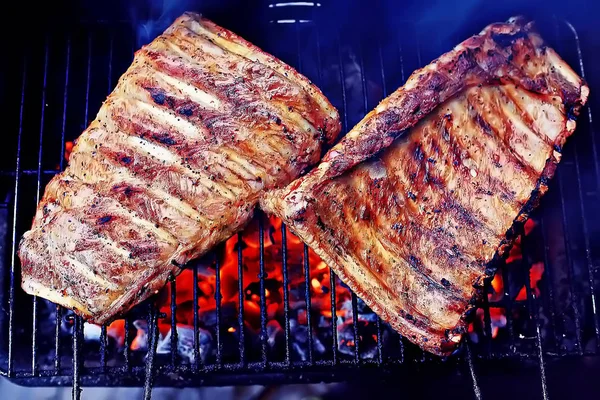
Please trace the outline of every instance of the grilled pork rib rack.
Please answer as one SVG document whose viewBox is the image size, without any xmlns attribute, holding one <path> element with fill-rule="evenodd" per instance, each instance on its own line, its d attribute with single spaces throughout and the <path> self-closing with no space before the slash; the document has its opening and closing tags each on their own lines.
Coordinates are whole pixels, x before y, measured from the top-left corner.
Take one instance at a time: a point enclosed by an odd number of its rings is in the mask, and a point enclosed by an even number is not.
<svg viewBox="0 0 600 400">
<path fill-rule="evenodd" d="M 519 17 L 504 23 L 493 24 L 413 74 L 403 87 L 384 100 L 349 132 L 345 138 L 327 153 L 319 166 L 284 189 L 270 192 L 261 200 L 262 208 L 279 217 L 332 268 L 341 279 L 377 313 L 400 333 L 426 350 L 438 354 L 448 354 L 457 346 L 465 327 L 465 317 L 479 295 L 485 280 L 494 276 L 494 258 L 505 255 L 519 229 L 544 193 L 560 159 L 562 146 L 575 129 L 575 118 L 590 93 L 588 87 L 554 51 L 546 46 L 530 24 Z"/>
<path fill-rule="evenodd" d="M 293 69 L 234 34 L 195 14 L 186 13 L 175 21 L 163 34 L 137 52 L 131 65 L 101 108 L 96 118 L 79 138 L 71 154 L 68 168 L 50 181 L 38 206 L 32 229 L 23 236 L 19 251 L 22 267 L 22 287 L 27 293 L 43 297 L 69 308 L 93 322 L 102 323 L 126 311 L 160 289 L 171 275 L 176 275 L 187 261 L 203 254 L 244 226 L 251 217 L 261 191 L 286 185 L 319 159 L 323 142 L 331 142 L 341 130 L 338 113 L 316 87 Z"/>
</svg>

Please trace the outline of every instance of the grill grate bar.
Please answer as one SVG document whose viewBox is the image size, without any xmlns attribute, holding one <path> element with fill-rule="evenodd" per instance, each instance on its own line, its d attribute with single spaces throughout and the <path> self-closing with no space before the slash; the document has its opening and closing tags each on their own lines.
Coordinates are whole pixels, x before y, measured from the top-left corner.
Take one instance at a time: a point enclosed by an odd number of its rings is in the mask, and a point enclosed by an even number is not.
<svg viewBox="0 0 600 400">
<path fill-rule="evenodd" d="M 282 238 L 282 242 L 281 246 L 282 250 L 282 264 L 283 286 L 284 317 L 285 351 L 285 361 L 288 366 L 290 363 L 290 328 L 289 305 L 289 283 L 287 261 L 287 231 L 286 227 L 283 223 L 281 227 Z"/>
<path fill-rule="evenodd" d="M 21 150 L 23 127 L 23 120 L 25 100 L 25 92 L 27 76 L 27 58 L 24 56 L 23 65 L 23 70 L 21 90 L 20 108 L 19 113 L 19 127 L 17 141 L 17 148 L 15 172 L 14 197 L 13 215 L 11 260 L 10 277 L 9 300 L 9 315 L 8 338 L 8 362 L 7 369 L 8 376 L 11 376 L 13 371 L 13 348 L 14 326 L 15 294 L 15 274 L 16 266 L 17 240 L 17 233 L 16 229 L 17 223 L 19 199 L 20 167 L 21 169 Z"/>
<path fill-rule="evenodd" d="M 83 322 L 82 318 L 78 316 L 74 316 L 72 321 L 73 323 L 73 334 L 72 338 L 73 354 L 73 362 L 72 366 L 73 370 L 73 376 L 72 399 L 79 399 L 81 395 L 81 369 L 82 365 L 81 356 L 81 349 L 83 342 Z"/>
<path fill-rule="evenodd" d="M 514 323 L 512 313 L 513 305 L 513 301 L 510 293 L 509 278 L 508 269 L 506 264 L 501 267 L 501 275 L 503 283 L 503 299 L 506 317 L 506 327 L 509 333 L 509 343 L 510 349 L 514 354 L 515 348 L 515 342 Z M 523 236 L 521 240 L 525 239 Z"/>
<path fill-rule="evenodd" d="M 525 286 L 527 298 L 527 302 L 528 318 L 534 320 L 536 333 L 535 337 L 540 374 L 541 385 L 543 397 L 546 400 L 548 399 L 548 391 L 546 381 L 545 365 L 544 360 L 539 318 L 538 306 L 536 297 L 531 287 L 530 271 L 528 269 L 527 279 L 525 279 Z M 527 248 L 523 239 L 521 243 L 523 255 L 525 256 Z"/>
<path fill-rule="evenodd" d="M 334 271 L 330 267 L 330 291 L 331 311 L 332 341 L 332 364 L 335 365 L 338 363 L 337 352 L 338 347 L 337 336 L 337 323 L 336 290 L 336 276 Z"/>
<path fill-rule="evenodd" d="M 556 327 L 557 326 L 556 309 L 554 301 L 555 294 L 552 285 L 552 275 L 551 268 L 549 268 L 550 264 L 548 240 L 546 233 L 546 225 L 543 217 L 540 220 L 540 227 L 542 235 L 542 240 L 544 244 L 544 253 L 543 251 L 545 268 L 544 273 L 547 277 L 547 283 L 544 288 L 547 295 L 547 303 L 550 305 L 549 308 L 551 324 L 553 333 L 553 337 L 555 345 L 558 349 L 560 343 L 560 339 Z"/>
<path fill-rule="evenodd" d="M 170 348 L 171 362 L 171 366 L 175 366 L 177 364 L 178 348 L 178 336 L 176 316 L 177 314 L 176 287 L 176 283 L 175 278 L 172 274 L 169 278 L 170 284 L 170 291 L 171 296 L 170 300 L 171 322 Z"/>
<path fill-rule="evenodd" d="M 149 306 L 148 321 L 148 349 L 145 370 L 144 399 L 150 400 L 152 396 L 152 389 L 155 370 L 154 366 L 158 339 L 158 328 L 157 313 L 152 304 Z"/>
<path fill-rule="evenodd" d="M 61 337 L 60 332 L 61 334 L 62 309 L 62 306 L 56 305 L 55 329 L 55 341 L 54 364 L 54 373 L 57 374 L 59 373 L 61 366 L 61 353 L 60 349 Z"/>
<path fill-rule="evenodd" d="M 220 366 L 222 363 L 222 354 L 223 346 L 221 336 L 221 308 L 222 304 L 221 283 L 221 264 L 218 257 L 216 257 L 215 264 L 215 299 L 216 327 L 215 329 L 217 346 L 216 353 L 216 364 Z M 197 297 L 194 293 L 194 301 L 198 302 L 197 301 Z M 197 330 L 195 327 L 195 333 Z"/>
<path fill-rule="evenodd" d="M 590 232 L 583 199 L 583 195 L 580 166 L 579 153 L 576 148 L 574 157 L 579 196 L 579 203 L 582 220 L 582 226 L 587 266 L 588 266 L 588 276 L 590 288 L 590 293 L 592 304 L 592 308 L 594 323 L 594 328 L 596 340 L 596 347 L 600 348 L 600 323 L 598 317 L 595 287 L 594 267 L 591 254 L 590 237 Z M 591 109 L 590 105 L 587 107 L 589 126 L 591 132 L 592 148 L 597 186 L 597 190 L 600 189 L 600 164 L 597 152 L 596 139 L 594 133 Z M 579 72 L 584 81 L 586 78 L 583 64 L 583 60 L 578 33 L 572 25 L 567 20 L 565 23 L 575 38 L 576 47 L 579 64 Z"/>
<path fill-rule="evenodd" d="M 238 257 L 238 293 L 239 309 L 238 313 L 239 337 L 239 343 L 240 364 L 245 365 L 245 346 L 244 323 L 244 297 L 243 274 L 243 243 L 242 234 L 241 231 L 238 235 L 237 245 Z"/>
<path fill-rule="evenodd" d="M 341 41 L 339 32 L 337 32 L 337 48 L 338 52 L 339 74 L 342 95 L 343 109 L 342 132 L 348 132 L 348 124 L 347 101 L 347 97 L 345 83 L 346 82 L 345 77 L 341 47 Z"/>
<path fill-rule="evenodd" d="M 353 291 L 352 293 L 351 299 L 352 303 L 352 310 L 353 314 L 352 318 L 353 322 L 354 347 L 354 361 L 357 365 L 360 361 L 360 356 L 359 345 L 360 337 L 358 329 L 358 317 L 357 296 Z"/>
<path fill-rule="evenodd" d="M 311 290 L 309 254 L 309 247 L 305 244 L 303 245 L 304 251 L 303 263 L 305 282 L 305 294 L 307 325 L 308 356 L 308 360 L 312 363 L 313 359 L 313 344 L 312 323 L 311 310 L 312 312 L 311 301 Z"/>
<path fill-rule="evenodd" d="M 114 46 L 114 32 L 111 31 L 109 39 L 109 49 L 108 60 L 107 83 L 107 94 L 111 93 L 113 89 L 112 74 Z"/>
<path fill-rule="evenodd" d="M 267 324 L 266 305 L 265 282 L 266 276 L 264 268 L 264 228 L 263 215 L 260 213 L 258 226 L 259 234 L 259 284 L 260 296 L 259 294 L 260 302 L 260 335 L 262 359 L 265 367 L 267 366 L 267 333 L 266 322 Z"/>
<path fill-rule="evenodd" d="M 319 85 L 320 86 L 322 87 L 324 82 L 323 81 L 322 63 L 321 52 L 321 47 L 320 32 L 319 28 L 317 24 L 313 24 L 312 26 L 314 30 L 315 34 L 315 38 L 317 65 L 317 77 Z"/>
<path fill-rule="evenodd" d="M 575 338 L 578 351 L 582 354 L 583 350 L 581 332 L 581 319 L 579 307 L 579 296 L 573 283 L 575 272 L 573 262 L 573 257 L 571 253 L 571 241 L 567 234 L 569 225 L 567 214 L 567 207 L 565 199 L 565 192 L 563 179 L 563 175 L 560 170 L 557 171 L 558 179 L 558 187 L 560 194 L 560 198 L 563 229 L 565 233 L 563 236 L 565 247 L 565 253 L 567 265 L 569 266 L 569 297 L 574 315 L 575 331 Z"/>
<path fill-rule="evenodd" d="M 538 307 L 537 300 L 535 294 L 532 290 L 531 285 L 530 273 L 531 265 L 529 267 L 525 281 L 526 299 L 528 318 L 534 321 L 536 333 L 535 337 L 537 353 L 538 363 L 540 370 L 540 378 L 543 397 L 546 400 L 548 399 L 548 392 L 547 387 L 543 351 L 543 346 L 542 346 Z M 526 258 L 528 253 L 528 248 L 527 243 L 524 239 L 526 234 L 522 230 L 521 235 L 521 250 L 524 258 Z"/>
<path fill-rule="evenodd" d="M 100 342 L 100 363 L 103 370 L 106 369 L 107 365 L 107 358 L 106 360 L 107 354 L 107 339 L 108 341 L 107 332 L 107 327 L 104 323 L 101 327 Z"/>
<path fill-rule="evenodd" d="M 87 55 L 88 59 L 87 64 L 86 89 L 85 94 L 85 105 L 84 122 L 84 126 L 89 126 L 89 104 L 90 86 L 91 68 L 92 46 L 92 37 L 88 32 L 88 51 Z"/>
<path fill-rule="evenodd" d="M 491 353 L 492 338 L 491 315 L 489 303 L 488 299 L 488 295 L 491 286 L 489 282 L 487 282 L 484 287 L 483 296 L 483 302 L 482 306 L 484 313 L 484 331 L 485 337 L 484 342 L 486 355 L 489 356 Z"/>
<path fill-rule="evenodd" d="M 309 362 L 313 363 L 313 342 L 312 321 L 311 292 L 310 269 L 309 250 L 308 246 L 304 243 L 304 254 L 303 263 L 305 282 L 305 300 L 306 306 L 307 328 L 307 335 L 308 357 Z M 301 75 L 302 73 L 302 60 L 300 46 L 300 22 L 296 22 L 294 25 L 295 27 L 296 43 L 297 57 L 296 68 Z"/>
<path fill-rule="evenodd" d="M 199 342 L 198 309 L 198 266 L 196 262 L 193 271 L 193 289 L 192 287 L 194 303 L 193 308 L 194 312 L 193 314 L 194 336 L 193 340 L 194 356 L 194 369 L 198 370 L 200 361 Z"/>
<path fill-rule="evenodd" d="M 131 362 L 130 360 L 131 356 L 130 352 L 131 340 L 129 331 L 131 325 L 130 318 L 128 315 L 125 319 L 124 328 L 124 352 L 123 350 L 124 362 L 123 371 L 127 373 L 131 370 Z"/>
<path fill-rule="evenodd" d="M 65 140 L 66 130 L 67 110 L 68 96 L 69 82 L 70 68 L 71 46 L 71 39 L 68 35 L 66 43 L 66 49 L 65 80 L 63 92 L 63 109 L 62 116 L 61 135 L 60 158 L 59 163 L 61 171 L 64 170 L 65 154 Z"/>
<path fill-rule="evenodd" d="M 46 102 L 47 86 L 48 70 L 49 48 L 49 39 L 46 35 L 45 42 L 44 67 L 43 74 L 42 99 L 41 104 L 41 110 L 39 136 L 39 144 L 37 166 L 37 174 L 36 199 L 36 205 L 39 204 L 40 198 L 42 174 L 41 175 L 42 166 L 43 144 Z M 33 316 L 32 323 L 32 374 L 36 376 L 38 368 L 38 357 L 37 353 L 38 349 L 37 337 L 38 323 L 38 296 L 32 296 L 32 300 L 33 304 L 32 311 Z"/>
<path fill-rule="evenodd" d="M 567 234 L 569 225 L 567 215 L 567 207 L 564 196 L 565 195 L 563 179 L 563 175 L 560 170 L 557 171 L 561 205 L 562 221 L 563 228 L 565 232 L 564 236 L 565 250 L 565 254 L 569 268 L 569 283 L 570 289 L 569 294 L 572 310 L 573 308 L 575 327 L 575 336 L 578 350 L 582 355 L 583 351 L 581 329 L 581 316 L 578 304 L 579 304 L 579 296 L 573 282 L 575 274 L 573 257 L 571 253 L 571 241 Z"/>
<path fill-rule="evenodd" d="M 526 283 L 525 286 L 527 295 L 528 311 L 529 317 L 535 319 L 536 339 L 536 344 L 540 373 L 541 385 L 543 397 L 546 400 L 549 398 L 546 380 L 545 365 L 542 346 L 541 335 L 537 303 L 535 295 L 532 291 L 530 283 L 530 279 L 526 279 Z"/>
<path fill-rule="evenodd" d="M 41 171 L 41 175 L 55 175 L 61 172 L 58 169 L 56 170 L 43 170 Z M 38 171 L 36 170 L 28 169 L 26 170 L 21 170 L 20 173 L 22 175 L 37 175 Z M 12 177 L 16 175 L 15 171 L 0 171 L 0 176 L 3 176 Z"/>
<path fill-rule="evenodd" d="M 477 400 L 481 400 L 482 398 L 481 390 L 478 381 L 474 366 L 473 357 L 471 349 L 470 343 L 467 338 L 465 345 L 467 357 L 467 362 L 472 382 L 473 387 L 474 395 Z"/>
</svg>

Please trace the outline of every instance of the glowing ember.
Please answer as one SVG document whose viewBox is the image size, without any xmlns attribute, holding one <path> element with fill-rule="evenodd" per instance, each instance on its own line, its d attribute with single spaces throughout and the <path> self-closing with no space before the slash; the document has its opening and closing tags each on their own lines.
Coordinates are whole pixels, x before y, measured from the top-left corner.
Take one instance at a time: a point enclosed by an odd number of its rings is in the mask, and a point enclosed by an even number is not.
<svg viewBox="0 0 600 400">
<path fill-rule="evenodd" d="M 489 307 L 490 317 L 491 335 L 493 339 L 498 336 L 500 329 L 505 327 L 507 323 L 507 319 L 505 313 L 506 312 L 504 308 L 496 307 Z M 485 311 L 480 307 L 476 312 L 476 316 L 475 321 L 469 325 L 468 332 L 472 341 L 476 343 L 479 341 L 478 331 L 482 331 L 484 335 L 487 333 L 483 328 L 485 325 Z"/>
<path fill-rule="evenodd" d="M 74 143 L 71 141 L 67 141 L 66 143 L 65 141 L 65 146 L 64 157 L 66 161 L 68 161 L 71 153 L 74 146 Z"/>
<path fill-rule="evenodd" d="M 504 294 L 504 287 L 502 275 L 501 271 L 497 271 L 491 283 L 492 291 L 488 295 L 488 300 L 491 302 L 496 302 L 501 300 Z"/>
<path fill-rule="evenodd" d="M 514 245 L 512 247 L 509 252 L 509 254 L 506 260 L 507 264 L 520 260 L 523 258 L 521 248 L 521 237 L 519 236 L 515 241 Z"/>
<path fill-rule="evenodd" d="M 539 298 L 540 292 L 538 284 L 541 280 L 543 276 L 544 270 L 544 262 L 539 262 L 532 265 L 529 272 L 530 280 L 530 287 L 534 296 Z M 522 301 L 527 299 L 527 293 L 526 288 L 524 285 L 520 290 L 516 298 L 517 301 Z"/>
<path fill-rule="evenodd" d="M 491 281 L 491 289 L 488 294 L 488 301 L 492 303 L 500 302 L 506 293 L 515 293 L 504 286 L 508 283 L 503 279 L 501 270 L 498 270 Z M 505 309 L 500 307 L 490 307 L 491 337 L 495 338 L 499 335 L 500 329 L 506 326 L 507 321 Z M 483 329 L 485 325 L 485 314 L 483 309 L 479 307 L 476 311 L 475 319 L 468 325 L 468 332 L 473 342 L 478 342 L 480 332 L 486 333 Z M 540 295 L 539 283 L 542 278 L 544 270 L 544 262 L 537 262 L 532 265 L 529 273 L 530 285 L 533 295 L 538 296 Z M 522 236 L 518 236 L 505 262 L 506 265 L 522 260 L 523 256 L 521 246 L 522 240 Z M 531 218 L 524 224 L 524 235 L 529 235 L 536 226 L 536 222 Z M 516 301 L 523 301 L 527 299 L 527 292 L 524 284 L 514 299 Z"/>
</svg>

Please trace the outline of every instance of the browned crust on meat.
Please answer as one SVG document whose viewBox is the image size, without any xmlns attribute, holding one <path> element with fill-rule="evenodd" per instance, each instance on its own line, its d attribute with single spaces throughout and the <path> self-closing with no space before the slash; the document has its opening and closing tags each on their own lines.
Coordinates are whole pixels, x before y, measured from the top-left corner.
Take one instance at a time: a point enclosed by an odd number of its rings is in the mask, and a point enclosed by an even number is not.
<svg viewBox="0 0 600 400">
<path fill-rule="evenodd" d="M 575 130 L 575 119 L 588 97 L 589 88 L 553 50 L 545 46 L 540 38 L 522 18 L 513 18 L 506 23 L 491 24 L 479 34 L 468 39 L 427 66 L 413 73 L 404 86 L 384 100 L 348 133 L 346 137 L 326 154 L 319 166 L 284 189 L 268 192 L 261 200 L 261 207 L 268 212 L 277 215 L 333 269 L 343 281 L 377 313 L 397 330 L 426 350 L 439 355 L 448 354 L 455 349 L 466 326 L 466 318 L 480 294 L 484 281 L 492 278 L 496 268 L 496 259 L 504 257 L 530 213 L 538 204 L 560 159 L 560 152 L 566 140 Z M 386 299 L 377 299 L 363 283 L 358 282 L 346 272 L 363 269 L 364 274 L 369 274 L 356 258 L 334 235 L 335 226 L 326 226 L 316 212 L 318 201 L 330 201 L 323 193 L 334 179 L 349 175 L 354 168 L 390 145 L 398 138 L 432 113 L 437 108 L 473 86 L 516 84 L 519 89 L 550 99 L 559 98 L 565 113 L 565 125 L 551 143 L 554 148 L 541 171 L 535 178 L 536 182 L 529 198 L 515 217 L 480 276 L 472 290 L 472 295 L 461 299 L 455 304 L 462 304 L 462 316 L 453 328 L 440 335 L 427 326 L 416 326 L 413 316 L 408 322 L 400 309 L 398 315 L 390 315 L 382 306 Z M 362 240 L 354 236 L 348 240 Z"/>
<path fill-rule="evenodd" d="M 199 256 L 243 227 L 251 217 L 261 191 L 284 186 L 319 160 L 323 143 L 332 143 L 341 129 L 338 113 L 316 86 L 292 68 L 231 32 L 194 13 L 184 13 L 162 34 L 135 54 L 133 62 L 102 106 L 95 119 L 77 140 L 66 170 L 55 176 L 47 186 L 30 230 L 23 235 L 19 248 L 22 271 L 22 287 L 27 293 L 43 297 L 69 308 L 93 322 L 105 323 L 158 291 L 171 275 L 177 275 L 185 262 Z"/>
</svg>

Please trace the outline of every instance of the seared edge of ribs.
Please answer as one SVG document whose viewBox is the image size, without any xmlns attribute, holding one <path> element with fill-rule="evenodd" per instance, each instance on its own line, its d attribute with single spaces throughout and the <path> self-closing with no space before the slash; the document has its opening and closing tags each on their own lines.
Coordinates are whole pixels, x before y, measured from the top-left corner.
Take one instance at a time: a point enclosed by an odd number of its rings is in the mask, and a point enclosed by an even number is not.
<svg viewBox="0 0 600 400">
<path fill-rule="evenodd" d="M 156 39 L 136 52 L 133 62 L 102 106 L 96 118 L 77 140 L 66 170 L 51 180 L 38 206 L 31 230 L 24 234 L 19 247 L 22 270 L 22 287 L 28 293 L 52 300 L 97 323 L 106 322 L 158 291 L 170 276 L 178 274 L 181 266 L 189 260 L 201 255 L 242 228 L 251 217 L 261 191 L 286 185 L 319 159 L 323 142 L 332 142 L 340 130 L 339 115 L 318 88 L 292 68 L 236 35 L 193 13 L 185 13 Z"/>
<path fill-rule="evenodd" d="M 413 73 L 404 86 L 385 99 L 347 134 L 343 140 L 327 153 L 318 167 L 283 189 L 267 192 L 261 200 L 261 207 L 266 211 L 282 218 L 289 228 L 314 250 L 357 295 L 378 314 L 398 331 L 428 351 L 438 354 L 447 354 L 455 348 L 465 328 L 465 318 L 479 296 L 485 280 L 490 280 L 495 272 L 495 259 L 505 256 L 526 219 L 547 189 L 547 182 L 553 175 L 561 156 L 561 150 L 567 138 L 575 129 L 575 120 L 580 108 L 587 100 L 589 89 L 579 76 L 550 48 L 546 47 L 532 25 L 517 17 L 506 22 L 489 25 L 481 33 L 466 40 L 425 67 Z M 459 293 L 453 300 L 462 316 L 455 327 L 441 334 L 429 326 L 417 326 L 415 319 L 399 310 L 394 316 L 385 310 L 384 299 L 379 299 L 348 274 L 358 274 L 371 276 L 368 268 L 360 262 L 336 236 L 335 226 L 324 226 L 317 212 L 319 201 L 330 201 L 323 192 L 337 186 L 327 186 L 335 179 L 353 171 L 356 166 L 386 148 L 430 114 L 440 105 L 473 87 L 487 85 L 510 85 L 545 98 L 560 99 L 566 115 L 564 127 L 552 142 L 553 150 L 540 173 L 528 199 L 515 217 L 490 259 L 471 291 L 471 296 Z M 354 236 L 349 241 L 362 239 Z M 434 290 L 448 290 L 442 287 Z"/>
</svg>

